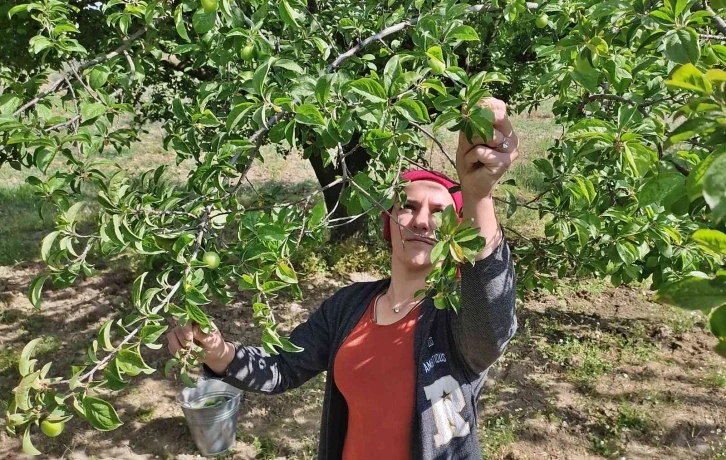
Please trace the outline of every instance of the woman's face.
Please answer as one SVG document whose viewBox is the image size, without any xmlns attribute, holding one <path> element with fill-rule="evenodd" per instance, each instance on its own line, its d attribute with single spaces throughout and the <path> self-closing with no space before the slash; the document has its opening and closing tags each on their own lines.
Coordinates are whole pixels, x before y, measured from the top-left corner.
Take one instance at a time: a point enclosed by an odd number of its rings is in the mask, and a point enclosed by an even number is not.
<svg viewBox="0 0 726 460">
<path fill-rule="evenodd" d="M 444 186 L 435 182 L 423 180 L 419 180 L 411 183 L 404 188 L 407 198 L 406 204 L 402 206 L 397 202 L 394 206 L 392 215 L 398 219 L 398 225 L 394 219 L 389 217 L 390 221 L 393 263 L 402 263 L 407 269 L 416 270 L 431 267 L 430 253 L 435 243 L 435 234 L 436 222 L 434 218 L 434 213 L 442 211 L 448 206 L 454 204 L 453 199 Z"/>
</svg>

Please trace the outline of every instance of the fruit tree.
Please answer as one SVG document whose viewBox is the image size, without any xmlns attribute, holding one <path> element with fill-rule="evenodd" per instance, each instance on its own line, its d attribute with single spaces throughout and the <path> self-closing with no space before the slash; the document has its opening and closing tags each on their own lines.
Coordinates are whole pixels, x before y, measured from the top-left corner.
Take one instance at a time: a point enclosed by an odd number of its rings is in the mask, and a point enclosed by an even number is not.
<svg viewBox="0 0 726 460">
<path fill-rule="evenodd" d="M 515 228 L 504 229 L 515 247 L 520 290 L 554 289 L 558 277 L 607 276 L 616 284 L 650 279 L 661 300 L 710 314 L 711 329 L 722 342 L 716 349 L 726 355 L 726 272 L 720 270 L 726 250 L 723 220 L 726 206 L 726 1 L 688 0 L 496 0 L 476 5 L 454 0 L 351 1 L 297 0 L 41 0 L 0 5 L 0 23 L 7 34 L 0 46 L 0 166 L 33 171 L 28 180 L 47 216 L 52 207 L 56 228 L 42 240 L 41 256 L 48 268 L 30 284 L 29 299 L 38 309 L 47 282 L 59 290 L 96 273 L 97 261 L 130 254 L 147 261 L 132 286 L 133 314 L 104 323 L 84 358 L 66 372 L 31 358 L 37 339 L 27 344 L 18 363 L 21 376 L 8 408 L 7 429 L 22 436 L 25 452 L 37 453 L 30 437 L 40 431 L 52 436 L 75 414 L 99 430 L 113 430 L 123 423 L 103 395 L 126 387 L 131 377 L 155 372 L 143 359 L 143 349 L 157 347 L 170 317 L 212 328 L 204 307 L 213 300 L 228 304 L 237 290 L 249 291 L 267 352 L 300 350 L 277 332 L 271 303 L 282 290 L 300 295 L 294 257 L 300 250 L 321 244 L 329 231 L 389 208 L 401 190 L 397 178 L 402 168 L 427 167 L 425 152 L 431 146 L 450 156 L 436 134 L 446 129 L 484 137 L 491 132 L 491 112 L 474 104 L 488 93 L 504 99 L 516 110 L 526 110 L 549 98 L 563 131 L 545 157 L 534 161 L 544 183 L 543 191 L 527 201 L 505 192 L 496 197 L 508 216 L 523 208 L 534 209 L 545 222 L 545 237 L 525 236 Z M 321 186 L 317 192 L 285 203 L 263 197 L 254 202 L 239 193 L 264 144 L 284 152 L 299 151 L 315 170 Z M 444 213 L 432 259 L 440 263 L 428 278 L 439 308 L 457 308 L 455 265 L 469 261 L 483 243 L 448 210 Z M 112 156 L 134 144 L 150 121 L 163 122 L 165 147 L 193 165 L 184 185 L 171 184 L 163 167 L 131 176 Z M 168 362 L 191 385 L 187 370 L 195 364 L 195 349 Z M 89 204 L 79 198 L 83 190 L 95 195 L 93 221 L 87 222 Z"/>
</svg>

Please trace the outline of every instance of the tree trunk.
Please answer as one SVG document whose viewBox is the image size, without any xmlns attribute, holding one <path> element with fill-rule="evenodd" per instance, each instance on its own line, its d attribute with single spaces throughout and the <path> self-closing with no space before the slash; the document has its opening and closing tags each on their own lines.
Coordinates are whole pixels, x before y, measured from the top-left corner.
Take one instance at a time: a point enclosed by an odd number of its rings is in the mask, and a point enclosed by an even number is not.
<svg viewBox="0 0 726 460">
<path fill-rule="evenodd" d="M 309 159 L 321 188 L 336 180 L 336 176 L 342 175 L 342 169 L 332 163 L 326 166 L 323 165 L 323 161 L 321 156 L 313 152 Z M 335 227 L 331 229 L 331 242 L 339 242 L 359 234 L 365 229 L 366 217 L 361 217 L 345 225 Z M 370 158 L 369 154 L 363 147 L 358 147 L 350 156 L 346 157 L 346 163 L 349 175 L 352 176 L 365 169 Z M 342 191 L 342 183 L 323 191 L 328 213 L 336 205 Z M 348 217 L 349 215 L 346 208 L 343 204 L 339 204 L 331 217 L 332 219 Z M 346 151 L 358 144 L 360 135 L 356 133 L 349 144 L 342 149 Z"/>
</svg>

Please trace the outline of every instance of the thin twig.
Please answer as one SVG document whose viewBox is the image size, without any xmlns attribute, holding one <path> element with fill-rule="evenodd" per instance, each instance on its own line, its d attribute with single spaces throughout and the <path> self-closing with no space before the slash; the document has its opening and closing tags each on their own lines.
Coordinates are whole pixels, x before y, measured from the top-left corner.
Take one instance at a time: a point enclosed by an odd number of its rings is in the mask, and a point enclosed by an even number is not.
<svg viewBox="0 0 726 460">
<path fill-rule="evenodd" d="M 80 65 L 72 71 L 67 72 L 54 84 L 50 88 L 16 110 L 13 114 L 13 116 L 17 116 L 36 104 L 42 99 L 56 91 L 64 81 L 64 77 L 68 77 L 75 72 L 80 72 L 95 65 L 113 58 L 126 50 L 134 41 L 138 39 L 146 33 L 148 29 L 144 27 L 127 37 L 123 42 L 123 44 L 113 51 L 95 58 Z"/>
<path fill-rule="evenodd" d="M 89 371 L 79 377 L 78 382 L 82 382 L 90 377 L 92 381 L 93 374 L 104 366 L 120 351 L 123 346 L 136 336 L 137 333 L 142 329 L 143 325 L 139 325 L 127 335 L 124 338 L 113 350 L 100 361 Z M 156 313 L 162 309 L 165 305 L 169 303 L 172 297 L 181 285 L 181 279 L 173 286 L 167 295 L 152 311 L 152 313 Z"/>
<path fill-rule="evenodd" d="M 726 41 L 726 36 L 723 36 L 711 34 L 699 34 L 699 38 L 707 40 L 709 40 Z"/>
<path fill-rule="evenodd" d="M 85 84 L 85 83 L 82 76 L 73 68 L 71 68 L 71 71 L 79 82 L 94 100 L 99 103 L 102 103 L 93 90 Z M 70 80 L 68 83 L 69 83 L 70 86 Z"/>
<path fill-rule="evenodd" d="M 427 130 L 421 125 L 408 119 L 408 122 L 414 126 L 426 135 L 438 146 L 441 151 L 446 157 L 452 166 L 456 169 L 456 163 L 453 159 L 449 154 L 442 144 L 435 136 L 435 135 Z"/>
<path fill-rule="evenodd" d="M 78 104 L 78 100 L 74 89 L 72 84 L 68 79 L 67 77 L 64 77 L 68 86 L 68 88 L 71 93 L 73 100 L 75 110 L 76 114 L 80 114 L 79 106 Z M 78 123 L 77 123 L 73 125 L 74 130 L 74 134 L 77 134 L 78 128 Z M 76 144 L 78 144 L 77 141 Z"/>
</svg>

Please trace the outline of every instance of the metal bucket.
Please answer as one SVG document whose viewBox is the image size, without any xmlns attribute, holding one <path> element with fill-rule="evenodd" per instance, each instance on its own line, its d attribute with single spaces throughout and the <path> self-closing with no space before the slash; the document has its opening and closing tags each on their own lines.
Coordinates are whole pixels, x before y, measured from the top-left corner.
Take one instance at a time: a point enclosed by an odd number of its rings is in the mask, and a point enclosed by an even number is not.
<svg viewBox="0 0 726 460">
<path fill-rule="evenodd" d="M 235 438 L 240 399 L 244 395 L 242 391 L 219 380 L 210 379 L 198 381 L 195 388 L 186 388 L 176 398 L 182 409 L 190 431 L 197 447 L 202 455 L 209 456 L 224 453 L 235 445 Z"/>
</svg>

